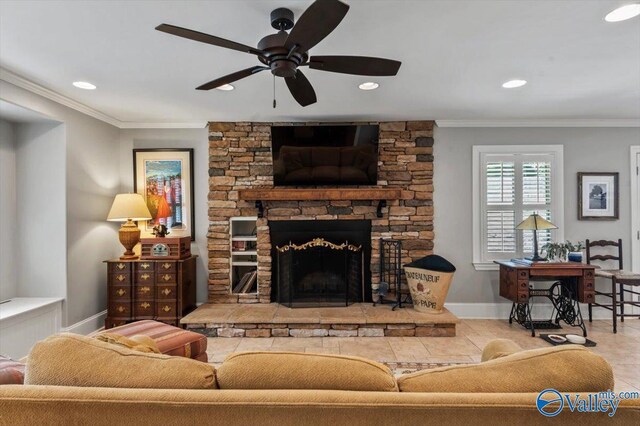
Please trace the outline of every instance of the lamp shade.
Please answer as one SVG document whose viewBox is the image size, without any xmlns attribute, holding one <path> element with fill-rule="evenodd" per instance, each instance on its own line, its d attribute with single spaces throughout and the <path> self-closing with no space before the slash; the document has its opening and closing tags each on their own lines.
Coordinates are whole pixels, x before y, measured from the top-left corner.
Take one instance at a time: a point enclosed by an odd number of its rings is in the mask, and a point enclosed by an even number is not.
<svg viewBox="0 0 640 426">
<path fill-rule="evenodd" d="M 516 228 L 520 230 L 536 230 L 555 229 L 559 228 L 557 226 L 538 215 L 539 214 L 534 213 L 521 222 Z"/>
<path fill-rule="evenodd" d="M 133 193 L 128 193 L 126 194 L 117 194 L 115 198 L 107 218 L 108 221 L 120 221 L 124 222 L 129 219 L 134 220 L 148 220 L 152 218 L 149 210 L 141 194 Z"/>
</svg>

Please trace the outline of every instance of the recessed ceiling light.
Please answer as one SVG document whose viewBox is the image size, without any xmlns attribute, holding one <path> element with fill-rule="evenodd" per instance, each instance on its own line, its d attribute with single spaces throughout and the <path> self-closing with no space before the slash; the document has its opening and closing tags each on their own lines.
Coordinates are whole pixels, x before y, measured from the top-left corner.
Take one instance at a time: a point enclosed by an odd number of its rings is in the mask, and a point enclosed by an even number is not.
<svg viewBox="0 0 640 426">
<path fill-rule="evenodd" d="M 640 15 L 640 3 L 633 4 L 629 4 L 618 8 L 612 11 L 605 16 L 605 21 L 610 22 L 618 22 L 630 19 L 639 15 Z"/>
<path fill-rule="evenodd" d="M 360 84 L 358 87 L 362 90 L 373 90 L 378 88 L 379 86 L 379 84 L 375 82 L 367 82 Z"/>
<path fill-rule="evenodd" d="M 516 88 L 524 86 L 528 82 L 525 80 L 515 79 L 506 82 L 502 84 L 503 89 L 504 88 Z"/>
<path fill-rule="evenodd" d="M 216 88 L 217 90 L 228 91 L 234 90 L 235 87 L 233 85 L 229 84 L 225 84 Z"/>
<path fill-rule="evenodd" d="M 72 83 L 75 87 L 87 90 L 95 90 L 96 88 L 96 86 L 88 82 L 81 81 L 77 81 Z"/>
</svg>

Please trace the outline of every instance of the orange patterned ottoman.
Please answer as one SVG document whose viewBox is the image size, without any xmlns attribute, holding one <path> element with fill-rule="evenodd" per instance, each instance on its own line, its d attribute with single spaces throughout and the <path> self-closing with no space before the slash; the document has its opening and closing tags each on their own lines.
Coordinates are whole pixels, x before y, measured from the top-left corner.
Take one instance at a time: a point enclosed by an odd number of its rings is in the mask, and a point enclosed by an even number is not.
<svg viewBox="0 0 640 426">
<path fill-rule="evenodd" d="M 152 320 L 143 320 L 116 327 L 103 331 L 129 337 L 136 335 L 146 335 L 153 339 L 157 345 L 161 353 L 169 355 L 186 357 L 205 362 L 208 361 L 206 350 L 207 346 L 207 337 L 201 334 L 186 330 L 167 324 Z"/>
</svg>

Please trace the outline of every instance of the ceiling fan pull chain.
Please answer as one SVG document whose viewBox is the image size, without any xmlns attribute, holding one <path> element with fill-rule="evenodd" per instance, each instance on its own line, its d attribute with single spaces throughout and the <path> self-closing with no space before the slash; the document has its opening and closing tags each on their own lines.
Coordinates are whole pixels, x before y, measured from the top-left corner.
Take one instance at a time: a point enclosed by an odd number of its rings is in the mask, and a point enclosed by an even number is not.
<svg viewBox="0 0 640 426">
<path fill-rule="evenodd" d="M 275 75 L 273 75 L 273 107 L 275 110 L 276 106 L 276 100 L 275 83 Z"/>
</svg>

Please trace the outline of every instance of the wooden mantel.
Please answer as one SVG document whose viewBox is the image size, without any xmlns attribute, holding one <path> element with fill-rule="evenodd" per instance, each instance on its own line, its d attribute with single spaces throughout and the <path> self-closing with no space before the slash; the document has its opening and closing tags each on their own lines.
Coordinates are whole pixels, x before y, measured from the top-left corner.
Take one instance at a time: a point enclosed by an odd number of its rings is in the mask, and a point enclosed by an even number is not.
<svg viewBox="0 0 640 426">
<path fill-rule="evenodd" d="M 401 189 L 397 188 L 357 188 L 335 189 L 309 188 L 311 189 L 288 188 L 260 188 L 256 189 L 239 189 L 238 194 L 240 200 L 251 201 L 257 200 L 268 201 L 302 201 L 325 200 L 333 201 L 338 200 L 392 200 L 401 198 Z"/>
<path fill-rule="evenodd" d="M 239 189 L 238 194 L 239 200 L 254 201 L 259 211 L 258 216 L 262 218 L 264 209 L 262 201 L 302 201 L 325 200 L 329 201 L 346 200 L 372 200 L 379 201 L 377 212 L 378 217 L 382 217 L 381 209 L 386 206 L 386 201 L 400 199 L 402 195 L 402 190 L 398 188 L 342 188 L 338 189 L 334 188 L 330 189 L 314 188 L 305 189 L 295 188 L 258 188 L 254 189 Z"/>
</svg>

